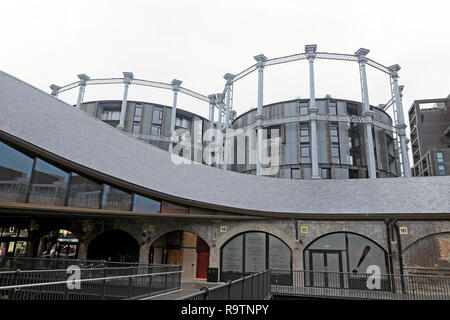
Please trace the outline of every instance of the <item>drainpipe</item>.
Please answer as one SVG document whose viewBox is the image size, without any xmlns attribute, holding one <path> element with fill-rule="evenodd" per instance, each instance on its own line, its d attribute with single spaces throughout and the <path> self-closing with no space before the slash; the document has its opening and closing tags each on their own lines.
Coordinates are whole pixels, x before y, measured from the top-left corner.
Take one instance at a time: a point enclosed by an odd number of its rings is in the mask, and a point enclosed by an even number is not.
<svg viewBox="0 0 450 320">
<path fill-rule="evenodd" d="M 389 275 L 390 285 L 392 290 L 395 294 L 395 283 L 393 277 L 390 275 L 394 274 L 394 270 L 393 266 L 392 255 L 391 234 L 391 222 L 388 218 L 385 221 L 386 229 L 387 241 L 388 255 L 389 271 L 390 277 Z"/>
</svg>

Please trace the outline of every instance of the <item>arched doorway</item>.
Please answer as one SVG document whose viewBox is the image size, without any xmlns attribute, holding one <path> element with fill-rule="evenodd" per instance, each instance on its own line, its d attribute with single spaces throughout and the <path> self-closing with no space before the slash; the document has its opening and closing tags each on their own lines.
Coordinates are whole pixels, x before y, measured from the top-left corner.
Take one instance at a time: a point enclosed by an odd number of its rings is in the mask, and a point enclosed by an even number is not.
<svg viewBox="0 0 450 320">
<path fill-rule="evenodd" d="M 200 237 L 196 234 L 184 231 L 173 231 L 162 236 L 155 241 L 150 248 L 149 263 L 160 264 L 170 264 L 181 265 L 183 270 L 182 279 L 206 279 L 209 265 L 209 259 L 210 249 L 207 243 Z"/>
<path fill-rule="evenodd" d="M 225 243 L 221 249 L 221 255 L 220 264 L 221 268 L 220 281 L 234 280 L 243 276 L 270 269 L 274 270 L 276 269 L 281 270 L 285 277 L 276 277 L 285 284 L 292 284 L 292 277 L 290 271 L 292 268 L 292 251 L 286 243 L 274 235 L 265 232 L 255 231 L 251 231 L 236 235 Z M 275 270 L 273 274 L 277 274 Z"/>
<path fill-rule="evenodd" d="M 129 234 L 120 230 L 109 230 L 99 235 L 90 242 L 88 248 L 87 259 L 112 261 L 115 262 L 138 262 L 139 258 L 139 250 L 140 248 L 138 242 Z"/>
<path fill-rule="evenodd" d="M 37 257 L 48 258 L 56 258 L 73 259 L 77 258 L 78 254 L 79 244 L 79 239 L 70 231 L 63 229 L 59 229 L 44 233 L 40 238 L 37 253 Z"/>
<path fill-rule="evenodd" d="M 305 273 L 305 283 L 310 286 L 327 287 L 335 287 L 339 288 L 346 287 L 364 289 L 366 283 L 364 279 L 364 274 L 368 273 L 369 267 L 375 266 L 379 268 L 381 274 L 388 274 L 388 257 L 386 251 L 378 244 L 372 240 L 359 234 L 347 232 L 336 232 L 324 235 L 316 239 L 305 248 L 303 253 L 305 270 L 314 271 L 310 273 Z M 382 289 L 389 289 L 389 282 L 386 277 L 382 282 Z"/>
</svg>

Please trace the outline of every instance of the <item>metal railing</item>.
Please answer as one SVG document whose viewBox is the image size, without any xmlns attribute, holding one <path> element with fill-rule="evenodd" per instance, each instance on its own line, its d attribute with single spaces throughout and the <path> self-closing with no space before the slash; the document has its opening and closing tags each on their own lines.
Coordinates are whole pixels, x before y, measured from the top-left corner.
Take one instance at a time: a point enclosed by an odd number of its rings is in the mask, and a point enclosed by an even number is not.
<svg viewBox="0 0 450 320">
<path fill-rule="evenodd" d="M 0 300 L 102 300 L 135 299 L 165 292 L 179 289 L 181 280 L 181 266 L 160 266 L 156 267 L 161 271 L 155 272 L 154 266 L 149 266 L 145 269 L 141 267 L 95 268 L 80 269 L 79 277 L 74 279 L 68 270 L 33 270 L 0 272 Z M 76 283 L 80 288 L 75 288 Z"/>
<path fill-rule="evenodd" d="M 227 283 L 211 288 L 204 287 L 198 292 L 182 297 L 176 300 L 265 300 L 270 299 L 271 294 L 270 285 L 270 271 L 266 271 L 257 273 L 232 281 L 228 281 Z"/>
<path fill-rule="evenodd" d="M 162 266 L 166 266 L 168 265 L 124 262 L 115 262 L 103 260 L 74 259 L 54 258 L 40 258 L 18 257 L 0 257 L 0 270 L 33 270 L 56 269 L 65 269 L 71 265 L 76 265 L 82 268 L 103 268 L 140 267 L 146 267 L 151 266 L 155 268 Z"/>
<path fill-rule="evenodd" d="M 450 277 L 446 277 L 415 275 L 381 274 L 376 278 L 370 274 L 335 272 L 309 271 L 296 270 L 271 270 L 271 291 L 273 295 L 299 296 L 329 298 L 364 299 L 403 300 L 450 300 Z"/>
</svg>

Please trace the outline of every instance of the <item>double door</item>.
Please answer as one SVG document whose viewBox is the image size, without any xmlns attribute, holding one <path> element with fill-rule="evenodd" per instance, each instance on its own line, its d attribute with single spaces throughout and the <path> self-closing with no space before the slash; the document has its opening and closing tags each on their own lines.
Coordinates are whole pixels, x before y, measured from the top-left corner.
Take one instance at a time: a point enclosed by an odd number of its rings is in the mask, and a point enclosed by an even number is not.
<svg viewBox="0 0 450 320">
<path fill-rule="evenodd" d="M 342 252 L 338 250 L 309 250 L 309 259 L 310 267 L 309 282 L 311 286 L 320 287 L 343 288 L 344 282 L 342 256 Z"/>
</svg>

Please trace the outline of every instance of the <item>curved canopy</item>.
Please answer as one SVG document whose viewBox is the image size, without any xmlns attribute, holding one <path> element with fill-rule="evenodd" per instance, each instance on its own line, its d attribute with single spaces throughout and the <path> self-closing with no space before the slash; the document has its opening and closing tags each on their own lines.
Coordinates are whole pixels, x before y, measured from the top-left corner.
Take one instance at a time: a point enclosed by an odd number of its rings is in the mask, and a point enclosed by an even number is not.
<svg viewBox="0 0 450 320">
<path fill-rule="evenodd" d="M 199 164 L 193 165 L 175 165 L 167 152 L 129 136 L 121 131 L 5 73 L 0 72 L 0 135 L 13 137 L 91 171 L 146 190 L 151 196 L 160 195 L 172 200 L 228 212 L 330 215 L 355 215 L 392 214 L 399 215 L 430 214 L 437 215 L 450 213 L 450 177 L 401 178 L 342 180 L 296 180 L 261 177 L 227 171 Z"/>
</svg>

